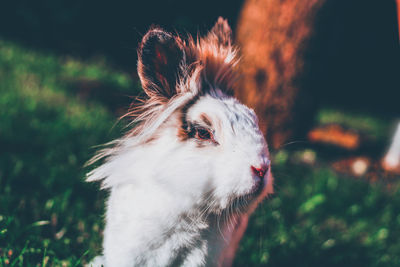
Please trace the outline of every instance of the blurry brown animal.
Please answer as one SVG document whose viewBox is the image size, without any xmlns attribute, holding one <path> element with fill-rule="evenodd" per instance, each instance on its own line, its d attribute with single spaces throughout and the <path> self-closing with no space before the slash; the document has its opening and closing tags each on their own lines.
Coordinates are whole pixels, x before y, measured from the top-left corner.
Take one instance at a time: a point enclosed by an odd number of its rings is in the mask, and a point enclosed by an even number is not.
<svg viewBox="0 0 400 267">
<path fill-rule="evenodd" d="M 237 29 L 237 42 L 240 46 L 242 58 L 240 88 L 237 92 L 238 98 L 256 111 L 260 120 L 260 127 L 266 136 L 269 143 L 273 148 L 278 148 L 284 144 L 299 127 L 303 127 L 306 119 L 312 120 L 313 102 L 306 88 L 301 88 L 301 95 L 299 91 L 298 79 L 302 72 L 304 61 L 304 53 L 307 42 L 311 35 L 316 12 L 323 6 L 324 0 L 247 0 L 242 10 Z"/>
</svg>

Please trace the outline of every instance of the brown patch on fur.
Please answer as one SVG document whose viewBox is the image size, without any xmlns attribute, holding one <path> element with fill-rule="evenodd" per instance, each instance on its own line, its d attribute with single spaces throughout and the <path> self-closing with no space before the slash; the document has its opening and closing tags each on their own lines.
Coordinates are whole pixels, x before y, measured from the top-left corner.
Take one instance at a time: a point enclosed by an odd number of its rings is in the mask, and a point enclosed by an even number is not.
<svg viewBox="0 0 400 267">
<path fill-rule="evenodd" d="M 186 115 L 189 108 L 191 107 L 198 101 L 199 97 L 200 96 L 196 96 L 188 102 L 181 108 L 180 113 L 181 113 L 180 120 L 180 126 L 178 130 L 177 137 L 180 139 L 178 140 L 184 141 L 188 139 L 189 138 L 188 127 L 188 123 L 186 119 Z"/>
<path fill-rule="evenodd" d="M 156 140 L 156 138 L 154 137 L 152 137 L 148 139 L 145 141 L 145 144 L 149 144 Z"/>
<path fill-rule="evenodd" d="M 211 121 L 208 116 L 204 113 L 203 112 L 200 116 L 200 118 L 206 125 L 210 127 L 212 126 Z"/>
<path fill-rule="evenodd" d="M 178 130 L 177 136 L 180 141 L 184 141 L 188 139 L 188 137 L 189 139 L 187 130 L 182 127 L 179 127 Z"/>
</svg>

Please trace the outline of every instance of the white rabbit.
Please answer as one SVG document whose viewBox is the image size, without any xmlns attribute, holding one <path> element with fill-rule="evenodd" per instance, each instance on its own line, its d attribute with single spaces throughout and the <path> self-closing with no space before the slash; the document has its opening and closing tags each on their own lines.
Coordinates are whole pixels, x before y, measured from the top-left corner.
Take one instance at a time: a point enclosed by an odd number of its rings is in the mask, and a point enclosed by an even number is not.
<svg viewBox="0 0 400 267">
<path fill-rule="evenodd" d="M 152 28 L 144 37 L 138 50 L 138 74 L 147 97 L 140 106 L 128 114 L 135 116 L 135 127 L 122 138 L 111 143 L 111 147 L 100 152 L 92 161 L 105 160 L 102 164 L 88 174 L 87 181 L 102 181 L 102 187 L 111 191 L 107 204 L 103 249 L 103 256 L 96 257 L 92 264 L 110 267 L 137 266 L 230 266 L 236 249 L 247 224 L 247 217 L 261 200 L 273 191 L 268 149 L 264 138 L 258 127 L 256 115 L 252 110 L 241 104 L 232 96 L 232 84 L 235 80 L 236 50 L 231 44 L 231 30 L 226 20 L 220 18 L 206 37 L 195 40 L 190 37 L 184 40 L 159 28 Z"/>
</svg>

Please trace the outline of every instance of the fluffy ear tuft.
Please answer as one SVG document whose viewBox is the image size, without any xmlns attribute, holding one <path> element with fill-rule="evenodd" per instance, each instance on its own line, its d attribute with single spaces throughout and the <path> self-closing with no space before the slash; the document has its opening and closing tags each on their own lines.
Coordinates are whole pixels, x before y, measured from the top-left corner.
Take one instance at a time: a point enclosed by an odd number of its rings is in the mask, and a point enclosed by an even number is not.
<svg viewBox="0 0 400 267">
<path fill-rule="evenodd" d="M 172 35 L 159 28 L 150 29 L 143 38 L 138 51 L 138 73 L 144 90 L 149 97 L 165 98 L 169 99 L 176 94 L 176 86 L 177 80 L 180 74 L 180 69 L 184 59 L 184 54 L 182 41 L 179 38 Z"/>
<path fill-rule="evenodd" d="M 229 25 L 227 20 L 221 17 L 219 17 L 216 23 L 210 31 L 207 37 L 207 39 L 211 40 L 223 46 L 230 46 L 232 42 L 232 31 Z"/>
<path fill-rule="evenodd" d="M 204 65 L 203 76 L 208 82 L 213 84 L 220 89 L 224 90 L 226 93 L 231 94 L 233 85 L 236 80 L 236 72 L 234 69 L 237 61 L 236 58 L 236 50 L 232 43 L 232 31 L 226 19 L 219 17 L 216 23 L 205 38 L 200 38 L 200 51 L 199 56 L 200 60 Z"/>
</svg>

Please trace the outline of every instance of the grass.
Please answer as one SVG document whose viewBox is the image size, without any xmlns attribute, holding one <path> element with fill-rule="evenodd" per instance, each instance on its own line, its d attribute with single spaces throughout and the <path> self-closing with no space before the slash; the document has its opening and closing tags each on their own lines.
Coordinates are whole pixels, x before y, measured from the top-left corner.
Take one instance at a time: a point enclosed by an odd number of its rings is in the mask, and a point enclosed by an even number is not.
<svg viewBox="0 0 400 267">
<path fill-rule="evenodd" d="M 1 116 L 0 131 L 0 265 L 23 266 L 40 265 L 57 266 L 73 266 L 79 263 L 83 255 L 87 254 L 91 258 L 99 249 L 101 227 L 102 203 L 94 186 L 83 183 L 85 172 L 83 165 L 94 152 L 93 146 L 109 141 L 120 132 L 120 126 L 113 127 L 116 120 L 114 113 L 103 103 L 94 99 L 83 99 L 71 89 L 71 84 L 77 84 L 81 81 L 101 83 L 122 94 L 137 94 L 137 88 L 127 74 L 109 70 L 103 62 L 85 63 L 73 59 L 35 53 L 11 43 L 0 41 L 0 112 Z"/>
<path fill-rule="evenodd" d="M 83 183 L 86 170 L 82 167 L 94 152 L 93 146 L 112 140 L 121 133 L 121 126 L 115 123 L 119 108 L 130 100 L 124 95 L 137 95 L 138 84 L 126 74 L 109 68 L 105 60 L 85 62 L 70 58 L 38 53 L 9 42 L 0 41 L 0 266 L 82 266 L 101 250 L 103 203 L 106 193 L 99 193 L 96 185 Z M 312 167 L 291 163 L 290 158 L 293 152 L 277 153 L 274 168 L 277 194 L 258 208 L 250 223 L 237 255 L 235 266 L 398 266 L 400 261 L 400 203 L 399 184 L 394 183 L 390 191 L 378 184 L 369 184 L 361 180 L 341 178 L 325 164 Z M 330 109 L 320 111 L 317 119 L 320 123 L 343 122 L 381 136 L 387 124 L 384 120 L 371 116 L 355 115 Z"/>
</svg>

